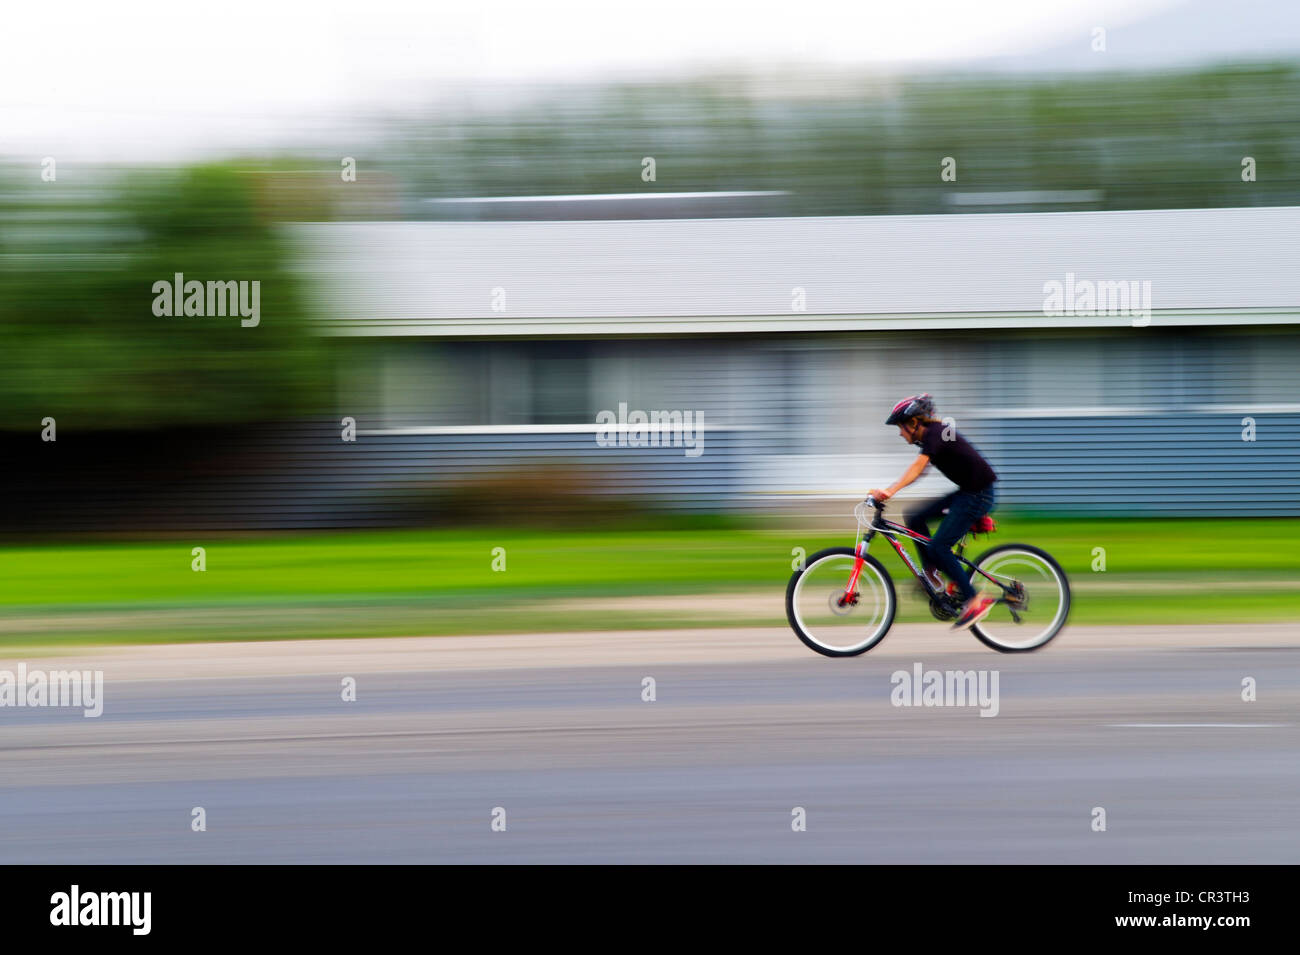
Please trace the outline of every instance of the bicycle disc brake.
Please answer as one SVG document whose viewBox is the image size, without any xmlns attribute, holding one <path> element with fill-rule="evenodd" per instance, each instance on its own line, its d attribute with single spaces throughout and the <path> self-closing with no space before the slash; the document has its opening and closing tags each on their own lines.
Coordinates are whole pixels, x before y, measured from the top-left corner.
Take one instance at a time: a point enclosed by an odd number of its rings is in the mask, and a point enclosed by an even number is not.
<svg viewBox="0 0 1300 955">
<path fill-rule="evenodd" d="M 859 592 L 855 591 L 847 600 L 842 592 L 835 592 L 830 595 L 828 602 L 829 608 L 832 613 L 838 616 L 844 616 L 852 612 L 853 608 L 859 603 Z"/>
</svg>

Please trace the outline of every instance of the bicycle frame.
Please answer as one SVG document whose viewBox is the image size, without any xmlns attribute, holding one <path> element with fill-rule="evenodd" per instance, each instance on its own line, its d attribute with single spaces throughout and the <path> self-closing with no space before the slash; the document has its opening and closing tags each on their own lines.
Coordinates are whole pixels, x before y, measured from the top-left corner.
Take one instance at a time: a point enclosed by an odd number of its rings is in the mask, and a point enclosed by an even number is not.
<svg viewBox="0 0 1300 955">
<path fill-rule="evenodd" d="M 859 539 L 855 545 L 855 562 L 845 594 L 845 601 L 851 601 L 856 589 L 862 566 L 870 544 L 877 534 L 884 536 L 905 565 L 922 584 L 928 594 L 933 597 L 942 594 L 915 564 L 899 541 L 900 537 L 919 543 L 929 543 L 930 538 L 915 532 L 903 525 L 884 519 L 881 509 L 873 504 L 874 516 L 864 531 L 863 522 L 859 518 L 858 535 Z M 999 587 L 1005 595 L 1011 589 L 977 567 L 964 556 L 964 548 L 971 533 L 967 532 L 958 542 L 954 554 L 963 565 Z"/>
</svg>

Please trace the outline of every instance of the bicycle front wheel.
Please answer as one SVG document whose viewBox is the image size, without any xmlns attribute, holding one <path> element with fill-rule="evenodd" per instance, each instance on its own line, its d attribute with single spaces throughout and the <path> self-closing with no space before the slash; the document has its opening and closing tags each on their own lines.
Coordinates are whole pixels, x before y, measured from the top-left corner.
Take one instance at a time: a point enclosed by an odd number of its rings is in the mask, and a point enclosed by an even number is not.
<svg viewBox="0 0 1300 955">
<path fill-rule="evenodd" d="M 975 566 L 1011 591 L 991 594 L 999 599 L 987 617 L 971 628 L 974 635 L 987 646 L 1002 652 L 1028 652 L 1044 646 L 1057 635 L 1065 624 L 1070 608 L 1071 594 L 1067 578 L 1059 564 L 1047 553 L 1030 545 L 1008 544 L 993 548 L 975 560 Z M 990 583 L 978 573 L 971 576 L 973 585 L 989 590 Z"/>
<path fill-rule="evenodd" d="M 872 557 L 866 556 L 853 594 L 847 592 L 856 558 L 853 548 L 842 547 L 823 550 L 809 556 L 804 568 L 792 576 L 787 589 L 786 609 L 789 623 L 801 641 L 816 652 L 829 656 L 853 656 L 867 651 L 883 639 L 893 622 L 897 601 L 893 584 L 884 567 Z"/>
</svg>

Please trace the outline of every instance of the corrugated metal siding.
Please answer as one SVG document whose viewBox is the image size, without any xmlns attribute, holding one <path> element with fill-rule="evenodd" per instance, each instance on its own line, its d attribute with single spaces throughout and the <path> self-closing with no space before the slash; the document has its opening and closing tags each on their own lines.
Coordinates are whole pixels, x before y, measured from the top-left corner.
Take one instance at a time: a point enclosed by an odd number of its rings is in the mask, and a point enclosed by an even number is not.
<svg viewBox="0 0 1300 955">
<path fill-rule="evenodd" d="M 553 491 L 542 485 L 571 480 L 580 495 L 685 511 L 746 511 L 834 498 L 853 499 L 898 477 L 916 452 L 880 423 L 880 405 L 869 403 L 813 447 L 798 444 L 798 428 L 770 411 L 765 426 L 708 429 L 701 457 L 686 457 L 683 447 L 601 448 L 592 433 L 373 434 L 360 416 L 361 435 L 355 443 L 342 442 L 338 420 L 305 422 L 250 434 L 211 449 L 214 461 L 236 462 L 227 469 L 159 487 L 90 482 L 80 496 L 52 495 L 43 507 L 39 488 L 23 495 L 23 512 L 10 521 L 88 530 L 131 524 L 188 530 L 397 526 L 425 520 L 438 494 L 476 486 L 500 497 L 504 512 L 521 515 Z M 1000 507 L 1063 514 L 1208 515 L 1300 515 L 1300 413 L 1255 413 L 1255 441 L 1242 441 L 1242 413 L 1219 413 L 1025 418 L 961 416 L 960 429 L 988 456 L 1000 474 Z M 944 492 L 948 483 L 934 473 L 917 487 L 920 496 Z M 773 355 L 772 376 L 779 379 L 781 363 Z"/>
<path fill-rule="evenodd" d="M 356 443 L 342 442 L 337 422 L 304 424 L 276 439 L 284 460 L 292 464 L 238 483 L 231 496 L 257 502 L 257 506 L 221 515 L 216 520 L 246 521 L 249 526 L 317 528 L 356 526 L 397 526 L 427 512 L 440 494 L 481 484 L 515 498 L 500 503 L 520 516 L 553 489 L 530 486 L 530 480 L 565 481 L 571 474 L 576 494 L 622 498 L 630 502 L 683 510 L 723 511 L 735 506 L 747 460 L 751 458 L 750 433 L 719 429 L 706 431 L 704 454 L 687 458 L 684 447 L 610 448 L 597 446 L 595 434 L 471 434 L 399 435 L 367 433 L 364 420 Z"/>
<path fill-rule="evenodd" d="M 1045 283 L 1067 281 L 1149 281 L 1156 325 L 1177 313 L 1208 309 L 1213 321 L 1251 321 L 1242 310 L 1282 310 L 1286 323 L 1300 321 L 1300 273 L 1293 264 L 1300 243 L 1300 207 L 1272 208 L 907 216 L 548 222 L 416 222 L 308 224 L 293 227 L 292 236 L 302 250 L 299 267 L 319 294 L 331 329 L 361 334 L 477 335 L 546 333 L 549 328 L 597 336 L 634 326 L 668 335 L 760 325 L 768 331 L 796 331 L 827 326 L 829 316 L 893 317 L 913 328 L 922 316 L 943 315 L 974 325 L 1000 317 L 1045 328 L 1075 324 L 1074 318 L 1045 316 Z M 794 288 L 806 290 L 806 310 L 796 311 L 791 295 Z M 504 289 L 504 303 L 494 300 L 493 289 Z"/>
<path fill-rule="evenodd" d="M 293 470 L 244 484 L 233 497 L 261 502 L 238 513 L 251 526 L 316 527 L 401 524 L 419 503 L 448 488 L 512 477 L 523 498 L 515 504 L 528 508 L 527 477 L 545 470 L 570 468 L 586 494 L 621 496 L 633 502 L 698 511 L 752 510 L 819 497 L 860 494 L 897 476 L 915 453 L 896 439 L 885 452 L 869 455 L 847 447 L 839 455 L 845 466 L 840 483 L 831 484 L 833 465 L 812 456 L 791 461 L 805 488 L 765 485 L 772 435 L 759 432 L 708 432 L 702 457 L 687 458 L 681 448 L 600 448 L 592 435 L 513 434 L 501 435 L 363 436 L 355 445 L 342 444 L 333 425 L 295 448 Z M 962 429 L 990 459 L 1000 475 L 1000 507 L 1064 514 L 1168 515 L 1300 515 L 1300 414 L 1256 414 L 1256 440 L 1243 441 L 1242 416 L 1218 414 L 1147 418 L 1066 417 L 1008 422 L 970 419 Z M 942 493 L 947 485 L 937 474 L 923 489 L 925 494 Z"/>
<path fill-rule="evenodd" d="M 1001 506 L 1066 513 L 1198 514 L 1211 507 L 1238 514 L 1300 514 L 1300 442 L 1296 442 L 1300 399 L 1300 334 L 1174 336 L 1151 330 L 1118 333 L 924 339 L 904 334 L 756 340 L 702 340 L 593 343 L 591 404 L 577 419 L 593 422 L 595 409 L 618 406 L 703 410 L 708 422 L 735 431 L 707 435 L 704 456 L 687 460 L 678 449 L 600 449 L 591 436 L 533 434 L 452 436 L 367 437 L 352 453 L 364 456 L 370 480 L 454 481 L 517 471 L 551 458 L 579 461 L 613 491 L 686 509 L 749 509 L 815 498 L 856 495 L 897 478 L 915 453 L 881 422 L 896 397 L 926 387 L 937 395 L 941 409 L 992 459 L 1002 476 Z M 936 494 L 947 484 L 934 474 L 917 489 Z M 1256 441 L 1242 441 L 1243 418 L 1256 420 Z M 1223 487 L 1241 488 L 1224 499 Z M 384 414 L 368 419 L 380 428 Z"/>
<path fill-rule="evenodd" d="M 1300 414 L 1255 414 L 1255 440 L 1243 440 L 1243 414 L 1172 414 L 1154 417 L 1032 419 L 1015 422 L 974 422 L 970 434 L 999 472 L 1001 504 L 1022 509 L 1077 514 L 1154 515 L 1205 515 L 1300 516 Z"/>
</svg>

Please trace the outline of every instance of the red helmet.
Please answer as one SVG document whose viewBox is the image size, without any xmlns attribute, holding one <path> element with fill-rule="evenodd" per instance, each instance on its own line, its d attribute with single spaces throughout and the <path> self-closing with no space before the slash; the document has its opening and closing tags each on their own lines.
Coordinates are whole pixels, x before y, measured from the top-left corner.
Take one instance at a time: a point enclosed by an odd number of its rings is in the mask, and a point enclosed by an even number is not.
<svg viewBox="0 0 1300 955">
<path fill-rule="evenodd" d="M 934 402 L 932 397 L 928 392 L 904 398 L 895 405 L 885 423 L 889 425 L 896 425 L 911 418 L 918 416 L 929 418 L 934 416 Z"/>
</svg>

